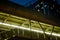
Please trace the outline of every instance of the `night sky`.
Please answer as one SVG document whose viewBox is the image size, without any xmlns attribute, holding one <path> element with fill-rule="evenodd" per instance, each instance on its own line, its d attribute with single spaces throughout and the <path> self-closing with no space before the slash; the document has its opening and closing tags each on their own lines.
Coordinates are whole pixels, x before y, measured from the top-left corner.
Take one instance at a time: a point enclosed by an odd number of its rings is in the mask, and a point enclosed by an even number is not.
<svg viewBox="0 0 60 40">
<path fill-rule="evenodd" d="M 60 0 L 57 0 L 57 2 L 60 6 Z"/>
<path fill-rule="evenodd" d="M 17 4 L 24 6 L 26 6 L 26 7 L 36 2 L 38 0 L 9 0 Z M 29 3 L 30 2 L 32 3 Z"/>
<path fill-rule="evenodd" d="M 39 0 L 10 0 L 10 1 L 23 6 L 28 7 L 30 5 L 31 5 L 37 1 Z M 56 0 L 57 4 L 59 4 L 60 6 L 60 0 Z"/>
</svg>

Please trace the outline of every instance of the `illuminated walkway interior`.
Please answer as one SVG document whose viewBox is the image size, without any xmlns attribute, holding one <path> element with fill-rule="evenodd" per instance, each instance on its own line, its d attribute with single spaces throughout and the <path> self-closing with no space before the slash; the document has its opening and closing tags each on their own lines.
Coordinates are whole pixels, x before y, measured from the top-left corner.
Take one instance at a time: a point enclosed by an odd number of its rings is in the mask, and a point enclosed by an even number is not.
<svg viewBox="0 0 60 40">
<path fill-rule="evenodd" d="M 40 22 L 32 20 L 27 19 L 25 18 L 19 17 L 12 15 L 1 12 L 0 13 L 0 32 L 1 30 L 0 35 L 0 39 L 3 40 L 7 40 L 12 37 L 15 37 L 17 35 L 18 36 L 22 36 L 30 38 L 32 37 L 33 38 L 37 38 L 40 39 L 38 38 L 43 39 L 47 38 L 48 35 L 50 39 L 59 40 L 56 38 L 60 37 L 60 27 L 47 24 Z M 46 37 L 46 35 L 47 35 L 47 36 Z M 53 36 L 53 37 L 52 38 L 52 36 Z"/>
</svg>

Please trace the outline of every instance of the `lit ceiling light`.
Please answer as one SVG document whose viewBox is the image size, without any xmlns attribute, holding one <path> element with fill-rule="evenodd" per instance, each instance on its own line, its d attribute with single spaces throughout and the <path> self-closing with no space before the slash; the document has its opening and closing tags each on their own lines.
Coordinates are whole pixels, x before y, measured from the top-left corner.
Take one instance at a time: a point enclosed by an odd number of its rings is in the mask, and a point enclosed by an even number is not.
<svg viewBox="0 0 60 40">
<path fill-rule="evenodd" d="M 40 9 L 36 10 L 39 12 L 40 12 Z"/>
<path fill-rule="evenodd" d="M 41 30 L 38 30 L 27 28 L 21 26 L 11 25 L 6 23 L 2 23 L 0 22 L 1 25 L 12 26 L 10 27 L 21 29 L 31 31 L 39 33 L 45 33 Z M 54 33 L 52 33 L 53 36 L 57 36 L 60 37 L 60 34 Z M 45 32 L 46 34 L 51 35 L 51 32 Z"/>
</svg>

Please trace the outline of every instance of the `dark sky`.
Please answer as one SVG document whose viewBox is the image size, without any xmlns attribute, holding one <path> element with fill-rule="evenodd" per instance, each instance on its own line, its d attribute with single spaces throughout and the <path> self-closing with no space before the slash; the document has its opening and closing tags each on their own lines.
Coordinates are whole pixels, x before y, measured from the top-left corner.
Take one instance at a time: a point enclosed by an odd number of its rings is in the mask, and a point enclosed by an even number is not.
<svg viewBox="0 0 60 40">
<path fill-rule="evenodd" d="M 28 6 L 36 2 L 38 0 L 9 0 L 20 5 L 27 6 Z M 28 2 L 32 1 L 31 2 L 31 3 Z M 28 4 L 27 5 L 27 3 L 28 3 Z"/>
<path fill-rule="evenodd" d="M 37 1 L 39 0 L 9 0 L 15 3 L 26 7 L 36 2 Z M 60 0 L 56 0 L 56 1 L 60 6 Z M 32 3 L 29 3 L 30 2 Z"/>
<path fill-rule="evenodd" d="M 60 0 L 57 0 L 57 2 L 60 6 Z"/>
</svg>

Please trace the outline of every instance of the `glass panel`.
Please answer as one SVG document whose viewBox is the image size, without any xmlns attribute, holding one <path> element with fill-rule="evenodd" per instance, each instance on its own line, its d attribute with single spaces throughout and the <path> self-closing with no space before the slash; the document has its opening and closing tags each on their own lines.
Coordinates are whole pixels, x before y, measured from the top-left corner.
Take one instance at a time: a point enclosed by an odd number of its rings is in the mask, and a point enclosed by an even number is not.
<svg viewBox="0 0 60 40">
<path fill-rule="evenodd" d="M 37 33 L 35 32 L 31 32 L 31 37 L 35 39 L 37 38 Z"/>
<path fill-rule="evenodd" d="M 2 21 L 4 20 L 8 17 L 1 15 L 0 16 L 0 22 L 4 22 Z"/>
<path fill-rule="evenodd" d="M 17 25 L 22 25 L 22 24 L 24 21 L 13 18 L 8 18 L 7 21 L 8 24 Z"/>
<path fill-rule="evenodd" d="M 44 40 L 44 35 L 43 34 L 39 34 L 39 39 Z"/>
<path fill-rule="evenodd" d="M 33 34 L 29 31 L 24 30 L 24 36 L 30 38 L 31 38 L 31 34 Z"/>
<path fill-rule="evenodd" d="M 29 20 L 25 20 L 23 24 L 21 25 L 24 27 L 30 28 L 29 27 Z"/>
<path fill-rule="evenodd" d="M 56 33 L 60 34 L 60 27 L 54 26 L 54 33 Z"/>
<path fill-rule="evenodd" d="M 49 32 L 51 32 L 53 27 L 53 26 L 48 24 L 42 23 L 40 22 L 41 25 L 44 31 Z"/>
<path fill-rule="evenodd" d="M 37 30 L 42 30 L 40 26 L 37 21 L 35 21 L 31 20 L 31 28 Z"/>
</svg>

